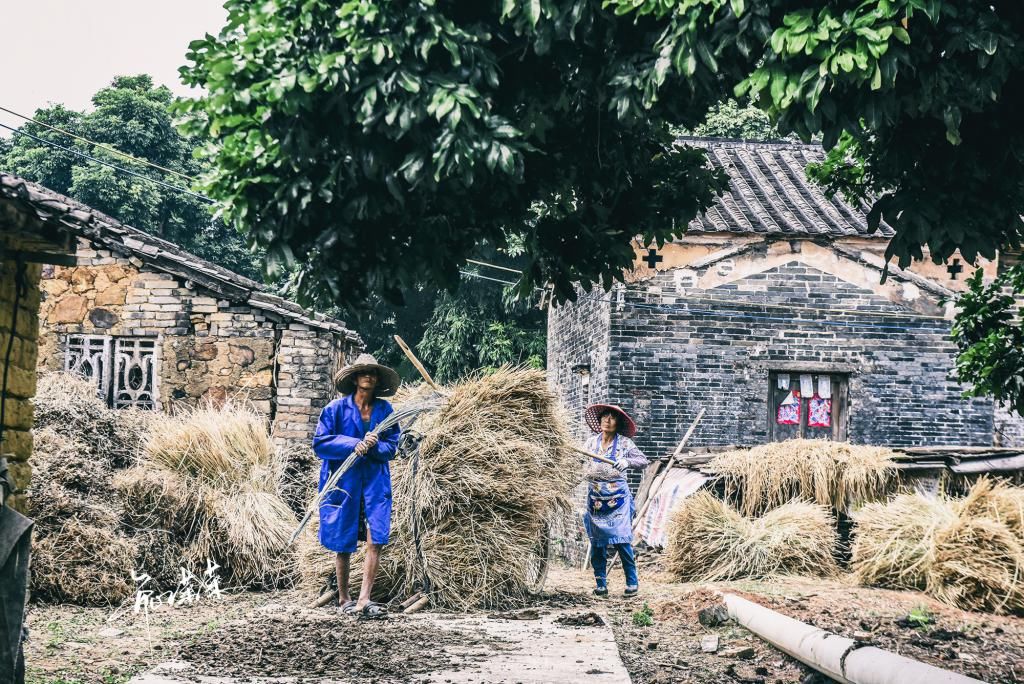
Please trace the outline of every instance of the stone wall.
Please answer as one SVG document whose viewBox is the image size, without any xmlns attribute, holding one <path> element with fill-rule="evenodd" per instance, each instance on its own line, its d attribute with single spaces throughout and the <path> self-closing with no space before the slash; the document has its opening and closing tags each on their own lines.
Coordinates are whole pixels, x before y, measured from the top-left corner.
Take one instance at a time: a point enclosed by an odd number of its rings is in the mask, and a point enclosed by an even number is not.
<svg viewBox="0 0 1024 684">
<path fill-rule="evenodd" d="M 611 309 L 607 373 L 608 399 L 629 409 L 640 426 L 639 446 L 652 457 L 668 455 L 700 408 L 708 411 L 690 445 L 754 445 L 768 440 L 768 377 L 771 370 L 834 372 L 849 375 L 849 440 L 858 443 L 894 445 L 988 445 L 993 443 L 993 405 L 988 399 L 963 399 L 961 386 L 950 376 L 955 350 L 948 337 L 949 325 L 937 304 L 929 306 L 925 295 L 892 279 L 877 292 L 809 265 L 806 258 L 779 259 L 767 269 L 763 253 L 690 271 L 679 269 L 663 271 L 618 293 Z M 551 325 L 564 337 L 550 348 L 567 347 L 595 336 L 592 329 L 554 310 Z M 563 383 L 565 358 L 549 356 L 549 371 L 557 382 Z M 892 301 L 898 295 L 915 301 Z M 714 287 L 701 286 L 712 278 Z"/>
<path fill-rule="evenodd" d="M 177 406 L 193 406 L 204 400 L 219 403 L 231 397 L 243 397 L 266 415 L 280 440 L 306 440 L 311 436 L 320 408 L 335 395 L 330 378 L 352 343 L 328 331 L 293 322 L 284 316 L 218 296 L 172 274 L 157 271 L 136 258 L 125 258 L 94 248 L 84 242 L 78 247 L 76 267 L 46 267 L 42 283 L 40 369 L 64 369 L 67 335 L 102 335 L 117 338 L 148 338 L 155 341 L 155 391 L 160 409 L 172 410 Z"/>
<path fill-rule="evenodd" d="M 11 352 L 5 409 L 3 439 L 0 443 L 0 454 L 9 459 L 10 475 L 15 488 L 14 496 L 7 501 L 15 510 L 26 511 L 24 494 L 30 482 L 31 470 L 29 461 L 33 444 L 31 429 L 33 424 L 33 407 L 31 401 L 36 389 L 37 338 L 39 327 L 38 313 L 40 297 L 39 284 L 41 267 L 36 264 L 27 264 L 26 269 L 27 291 L 19 301 L 16 328 L 13 332 L 14 340 Z M 0 374 L 3 374 L 3 363 L 11 337 L 16 284 L 17 264 L 12 260 L 3 260 L 0 264 Z"/>
</svg>

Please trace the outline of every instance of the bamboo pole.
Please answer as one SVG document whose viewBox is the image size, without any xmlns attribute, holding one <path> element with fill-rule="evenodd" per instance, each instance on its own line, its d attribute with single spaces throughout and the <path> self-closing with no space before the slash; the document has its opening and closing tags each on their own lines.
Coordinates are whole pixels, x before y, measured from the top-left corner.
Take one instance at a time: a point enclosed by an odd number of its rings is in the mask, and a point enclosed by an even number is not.
<svg viewBox="0 0 1024 684">
<path fill-rule="evenodd" d="M 331 590 L 324 593 L 315 600 L 313 607 L 319 608 L 325 606 L 337 598 L 338 594 L 337 590 Z"/>
<path fill-rule="evenodd" d="M 654 500 L 672 468 L 676 460 L 691 437 L 702 418 L 705 413 L 705 407 L 701 409 L 667 463 L 665 468 L 653 483 L 647 495 L 647 498 L 641 509 L 637 514 L 633 527 L 634 533 L 638 530 L 645 515 L 652 501 Z"/>
<path fill-rule="evenodd" d="M 412 364 L 419 372 L 427 384 L 437 391 L 442 392 L 442 388 L 434 381 L 426 369 L 402 338 L 396 334 L 394 339 Z"/>
<path fill-rule="evenodd" d="M 411 596 L 403 602 L 398 606 L 403 610 L 407 609 L 421 599 L 423 596 L 422 592 L 417 592 Z"/>
<path fill-rule="evenodd" d="M 576 452 L 594 459 L 599 461 L 610 465 L 614 465 L 615 461 L 606 457 L 594 454 L 584 449 L 579 448 L 574 446 L 573 448 Z"/>
<path fill-rule="evenodd" d="M 403 609 L 403 614 L 411 614 L 416 612 L 420 610 L 428 605 L 430 601 L 430 596 L 424 595 L 418 600 L 407 608 Z"/>
</svg>

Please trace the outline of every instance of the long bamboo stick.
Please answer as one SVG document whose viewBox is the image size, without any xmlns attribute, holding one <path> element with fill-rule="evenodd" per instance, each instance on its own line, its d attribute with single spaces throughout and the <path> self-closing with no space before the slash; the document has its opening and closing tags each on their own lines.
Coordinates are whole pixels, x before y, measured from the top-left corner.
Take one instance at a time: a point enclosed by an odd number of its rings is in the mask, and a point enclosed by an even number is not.
<svg viewBox="0 0 1024 684">
<path fill-rule="evenodd" d="M 419 372 L 427 384 L 437 391 L 442 392 L 442 388 L 434 381 L 426 369 L 402 338 L 396 334 L 394 339 L 412 364 Z"/>
<path fill-rule="evenodd" d="M 600 455 L 594 454 L 584 449 L 579 448 L 574 446 L 573 449 L 575 452 L 582 454 L 599 461 L 610 465 L 614 465 L 615 461 L 606 457 Z"/>
<path fill-rule="evenodd" d="M 647 499 L 638 513 L 634 522 L 633 530 L 634 534 L 638 530 L 647 511 L 652 501 L 654 500 L 672 468 L 676 460 L 691 437 L 702 418 L 705 413 L 705 407 L 701 409 L 667 463 L 665 468 L 653 483 L 647 495 Z"/>
</svg>

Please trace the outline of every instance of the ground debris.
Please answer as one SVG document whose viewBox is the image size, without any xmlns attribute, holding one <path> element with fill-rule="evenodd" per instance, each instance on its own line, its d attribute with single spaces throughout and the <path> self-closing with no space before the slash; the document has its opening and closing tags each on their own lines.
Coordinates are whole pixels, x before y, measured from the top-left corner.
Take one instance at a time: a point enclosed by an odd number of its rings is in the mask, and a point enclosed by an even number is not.
<svg viewBox="0 0 1024 684">
<path fill-rule="evenodd" d="M 565 615 L 560 617 L 555 620 L 556 623 L 569 626 L 603 626 L 605 623 L 604 619 L 598 614 L 594 612 L 584 612 L 570 615 Z"/>
<path fill-rule="evenodd" d="M 368 680 L 401 679 L 442 669 L 457 669 L 468 660 L 488 654 L 494 645 L 474 634 L 455 629 L 442 628 L 425 621 L 393 620 L 386 622 L 367 622 L 345 618 L 307 618 L 282 621 L 259 618 L 231 624 L 199 637 L 193 637 L 179 644 L 177 659 L 191 663 L 195 674 L 205 676 L 256 676 L 272 672 L 277 676 L 324 676 L 342 671 L 349 677 Z"/>
</svg>

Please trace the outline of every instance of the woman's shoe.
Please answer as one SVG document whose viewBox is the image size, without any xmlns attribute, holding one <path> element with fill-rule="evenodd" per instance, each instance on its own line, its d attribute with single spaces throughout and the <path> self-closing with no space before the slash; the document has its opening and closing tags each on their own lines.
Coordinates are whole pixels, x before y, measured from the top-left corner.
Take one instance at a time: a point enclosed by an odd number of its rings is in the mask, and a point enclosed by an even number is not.
<svg viewBox="0 0 1024 684">
<path fill-rule="evenodd" d="M 628 598 L 636 596 L 638 593 L 638 586 L 627 586 L 623 594 L 623 596 Z"/>
<path fill-rule="evenodd" d="M 598 587 L 593 590 L 593 595 L 600 597 L 605 597 L 608 595 L 608 591 L 607 587 Z"/>
</svg>

